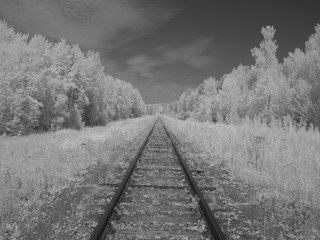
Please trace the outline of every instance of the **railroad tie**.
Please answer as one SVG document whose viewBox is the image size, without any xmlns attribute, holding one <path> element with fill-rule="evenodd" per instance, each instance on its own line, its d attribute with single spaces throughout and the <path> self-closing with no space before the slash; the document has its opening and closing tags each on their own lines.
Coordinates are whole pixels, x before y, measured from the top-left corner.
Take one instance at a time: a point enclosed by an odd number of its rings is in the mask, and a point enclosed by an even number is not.
<svg viewBox="0 0 320 240">
<path fill-rule="evenodd" d="M 137 154 L 127 171 L 125 176 L 121 184 L 106 184 L 118 188 L 101 219 L 91 235 L 90 240 L 111 239 L 209 239 L 222 240 L 226 239 L 214 218 L 211 211 L 200 192 L 203 190 L 215 191 L 215 187 L 203 187 L 199 188 L 193 178 L 191 173 L 200 174 L 205 172 L 200 169 L 194 169 L 190 171 L 177 152 L 177 150 L 172 141 L 168 132 L 160 119 L 158 119 Z"/>
</svg>

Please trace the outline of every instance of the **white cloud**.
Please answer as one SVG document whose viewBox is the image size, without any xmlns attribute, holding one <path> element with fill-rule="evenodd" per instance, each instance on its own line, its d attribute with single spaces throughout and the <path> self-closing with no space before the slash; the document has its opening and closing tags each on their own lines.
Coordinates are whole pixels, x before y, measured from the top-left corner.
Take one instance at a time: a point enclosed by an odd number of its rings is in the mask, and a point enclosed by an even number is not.
<svg viewBox="0 0 320 240">
<path fill-rule="evenodd" d="M 175 62 L 181 62 L 193 67 L 197 68 L 206 67 L 210 65 L 213 61 L 213 57 L 210 57 L 205 54 L 207 54 L 207 50 L 211 47 L 212 43 L 212 39 L 199 39 L 183 46 L 177 48 L 173 48 L 169 49 L 163 48 L 164 52 L 163 55 L 165 60 L 170 63 Z"/>
<path fill-rule="evenodd" d="M 199 39 L 192 42 L 181 46 L 177 48 L 171 48 L 164 46 L 159 46 L 153 54 L 140 54 L 133 57 L 126 61 L 127 67 L 125 70 L 120 73 L 123 76 L 129 77 L 131 79 L 135 79 L 153 81 L 163 81 L 162 77 L 165 75 L 161 72 L 165 72 L 167 66 L 172 66 L 178 63 L 183 63 L 188 66 L 195 68 L 201 68 L 209 66 L 214 60 L 214 58 L 207 55 L 207 53 L 211 46 L 213 40 L 207 39 Z"/>
<path fill-rule="evenodd" d="M 151 90 L 157 93 L 161 93 L 164 89 L 163 87 L 157 84 L 153 86 Z"/>
<path fill-rule="evenodd" d="M 172 18 L 177 12 L 163 8 L 154 7 L 150 4 L 142 6 L 138 5 L 137 1 L 127 0 L 0 0 L 0 14 L 7 22 L 18 30 L 35 34 L 41 34 L 54 39 L 59 39 L 63 38 L 72 43 L 80 44 L 80 46 L 92 49 L 100 49 L 111 48 L 115 43 L 126 41 L 146 33 L 147 31 Z"/>
<path fill-rule="evenodd" d="M 156 72 L 155 67 L 160 66 L 163 64 L 161 61 L 151 57 L 149 57 L 145 55 L 138 55 L 134 57 L 127 61 L 128 67 L 128 71 L 135 72 L 133 73 L 137 74 L 142 77 L 148 78 L 152 78 L 154 77 Z"/>
</svg>

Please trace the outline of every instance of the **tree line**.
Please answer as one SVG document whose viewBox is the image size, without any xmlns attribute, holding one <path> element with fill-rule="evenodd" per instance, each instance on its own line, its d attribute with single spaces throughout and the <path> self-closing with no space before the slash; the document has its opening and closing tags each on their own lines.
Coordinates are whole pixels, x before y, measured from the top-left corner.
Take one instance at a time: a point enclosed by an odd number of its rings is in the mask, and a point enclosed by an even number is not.
<svg viewBox="0 0 320 240">
<path fill-rule="evenodd" d="M 269 26 L 263 27 L 261 32 L 263 39 L 259 46 L 252 49 L 251 52 L 256 64 L 249 66 L 240 65 L 230 73 L 225 75 L 219 80 L 213 77 L 206 79 L 196 89 L 189 89 L 183 93 L 178 101 L 162 105 L 148 106 L 149 113 L 160 112 L 170 114 L 182 119 L 195 119 L 201 121 L 227 121 L 231 122 L 241 118 L 259 116 L 268 122 L 274 119 L 281 119 L 286 116 L 290 116 L 295 122 L 320 127 L 320 25 L 315 26 L 315 33 L 311 35 L 305 45 L 305 50 L 297 49 L 292 53 L 288 53 L 288 57 L 284 58 L 280 64 L 276 56 L 278 46 L 274 37 L 276 31 L 273 26 Z"/>
<path fill-rule="evenodd" d="M 146 110 L 145 104 L 139 92 L 131 84 L 115 78 L 106 74 L 100 60 L 99 54 L 93 51 L 84 52 L 76 45 L 68 45 L 65 40 L 55 43 L 49 42 L 45 37 L 38 35 L 31 37 L 27 34 L 17 32 L 2 21 L 0 25 L 0 134 L 6 134 L 10 135 L 25 134 L 36 131 L 47 131 L 52 129 L 65 128 L 79 129 L 84 126 L 104 125 L 109 121 L 141 116 Z"/>
</svg>

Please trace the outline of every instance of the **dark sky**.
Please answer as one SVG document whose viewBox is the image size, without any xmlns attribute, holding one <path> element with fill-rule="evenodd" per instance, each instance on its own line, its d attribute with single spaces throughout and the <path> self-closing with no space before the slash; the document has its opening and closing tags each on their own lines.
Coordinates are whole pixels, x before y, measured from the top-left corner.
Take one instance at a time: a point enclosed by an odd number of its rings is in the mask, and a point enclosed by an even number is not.
<svg viewBox="0 0 320 240">
<path fill-rule="evenodd" d="M 100 53 L 106 72 L 115 77 L 132 83 L 141 93 L 146 103 L 168 102 L 178 99 L 182 92 L 191 87 L 196 87 L 205 79 L 211 76 L 219 78 L 224 74 L 229 73 L 241 63 L 245 65 L 250 65 L 254 63 L 250 50 L 254 47 L 258 46 L 262 39 L 261 28 L 267 25 L 272 25 L 277 29 L 275 37 L 279 46 L 277 55 L 280 61 L 296 48 L 304 49 L 304 43 L 313 32 L 315 25 L 320 22 L 319 0 L 274 1 L 266 0 L 223 0 L 217 1 L 209 0 L 56 0 L 0 0 L 0 19 L 7 21 L 9 25 L 20 31 L 47 36 L 51 40 L 66 39 L 69 43 L 78 44 L 84 50 L 92 49 Z"/>
</svg>

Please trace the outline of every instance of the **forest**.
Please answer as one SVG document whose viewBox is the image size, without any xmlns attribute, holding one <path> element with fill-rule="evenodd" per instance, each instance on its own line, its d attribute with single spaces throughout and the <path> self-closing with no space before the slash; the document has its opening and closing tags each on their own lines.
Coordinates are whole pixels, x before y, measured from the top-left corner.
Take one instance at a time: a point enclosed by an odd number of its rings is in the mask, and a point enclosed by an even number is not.
<svg viewBox="0 0 320 240">
<path fill-rule="evenodd" d="M 93 51 L 83 52 L 78 45 L 68 45 L 65 40 L 54 43 L 49 42 L 45 37 L 38 35 L 31 37 L 27 34 L 17 32 L 2 21 L 0 25 L 0 135 L 22 135 L 34 132 L 41 132 L 66 128 L 79 129 L 85 126 L 91 126 L 104 125 L 110 121 L 142 116 L 147 108 L 140 94 L 130 83 L 114 78 L 106 74 L 102 65 L 99 54 Z"/>
<path fill-rule="evenodd" d="M 38 35 L 31 37 L 27 34 L 17 32 L 5 23 L 0 22 L 0 135 L 21 135 L 33 132 L 40 132 L 65 128 L 79 129 L 85 126 L 104 125 L 110 121 L 142 116 L 144 114 L 165 113 L 182 120 L 191 119 L 199 121 L 223 121 L 230 124 L 246 117 L 253 118 L 258 116 L 267 122 L 289 116 L 300 126 L 320 126 L 320 25 L 315 26 L 315 31 L 306 42 L 304 50 L 296 49 L 280 62 L 276 56 L 278 46 L 274 37 L 276 30 L 273 26 L 263 27 L 261 31 L 263 38 L 259 46 L 250 50 L 256 64 L 250 66 L 240 65 L 231 72 L 218 79 L 210 77 L 194 89 L 189 89 L 182 93 L 178 101 L 164 104 L 151 104 L 146 106 L 138 90 L 129 83 L 115 78 L 105 73 L 99 54 L 93 51 L 83 52 L 78 45 L 70 45 L 64 40 L 54 43 L 49 42 L 45 37 Z"/>
<path fill-rule="evenodd" d="M 230 73 L 224 75 L 220 80 L 213 77 L 206 79 L 197 87 L 183 92 L 178 101 L 164 104 L 147 105 L 147 111 L 151 114 L 158 112 L 168 114 L 181 120 L 192 119 L 199 121 L 211 121 L 215 122 L 220 121 L 228 123 L 234 123 L 246 117 L 253 118 L 258 117 L 267 123 L 275 119 L 279 120 L 290 117 L 298 126 L 320 126 L 320 24 L 315 27 L 315 33 L 311 35 L 305 43 L 305 50 L 296 49 L 280 62 L 276 56 L 278 46 L 274 37 L 276 30 L 273 26 L 267 26 L 262 28 L 261 32 L 263 39 L 258 47 L 254 47 L 251 51 L 252 56 L 255 60 L 255 64 L 251 66 L 245 66 L 241 64 Z"/>
</svg>

